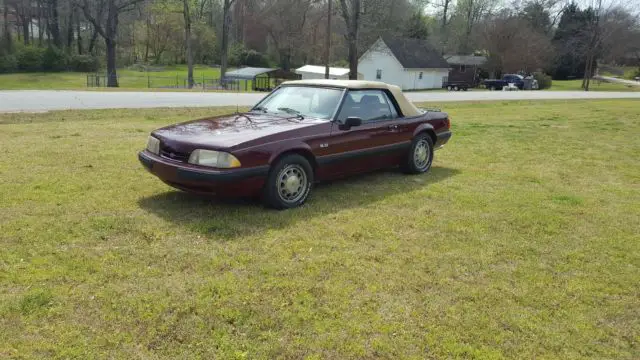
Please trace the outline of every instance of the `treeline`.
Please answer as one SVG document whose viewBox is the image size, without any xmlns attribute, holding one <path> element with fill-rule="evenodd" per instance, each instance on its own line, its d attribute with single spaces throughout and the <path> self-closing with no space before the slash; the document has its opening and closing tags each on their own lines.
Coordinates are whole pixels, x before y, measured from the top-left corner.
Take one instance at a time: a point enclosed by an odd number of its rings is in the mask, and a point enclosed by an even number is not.
<svg viewBox="0 0 640 360">
<path fill-rule="evenodd" d="M 133 64 L 219 64 L 223 75 L 228 66 L 276 66 L 288 69 L 304 64 L 323 64 L 326 60 L 327 37 L 331 43 L 328 61 L 333 65 L 356 67 L 358 58 L 382 33 L 427 39 L 443 54 L 480 54 L 488 57 L 487 71 L 496 76 L 505 72 L 531 72 L 541 70 L 559 79 L 589 77 L 598 61 L 626 63 L 640 63 L 640 32 L 637 14 L 629 4 L 618 0 L 595 0 L 591 3 L 561 5 L 557 0 L 527 0 L 506 5 L 498 0 L 332 0 L 332 12 L 328 12 L 328 0 L 2 0 L 2 46 L 0 50 L 0 71 L 50 71 L 61 70 L 94 71 L 99 67 L 106 68 L 111 86 L 117 86 L 116 68 Z M 332 18 L 329 32 L 327 24 L 329 14 Z"/>
</svg>

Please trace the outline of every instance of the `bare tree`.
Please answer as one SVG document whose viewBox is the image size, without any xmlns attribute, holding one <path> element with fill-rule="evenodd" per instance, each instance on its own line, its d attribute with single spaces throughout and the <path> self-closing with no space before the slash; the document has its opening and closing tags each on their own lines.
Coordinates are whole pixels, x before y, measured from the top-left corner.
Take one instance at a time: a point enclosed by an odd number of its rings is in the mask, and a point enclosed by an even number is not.
<svg viewBox="0 0 640 360">
<path fill-rule="evenodd" d="M 550 38 L 544 34 L 542 29 L 537 30 L 532 27 L 525 18 L 507 13 L 485 19 L 482 23 L 478 24 L 476 32 L 480 35 L 477 40 L 479 45 L 486 50 L 488 57 L 488 62 L 485 66 L 491 73 L 500 73 L 532 72 L 545 67 L 551 61 L 553 50 Z"/>
<path fill-rule="evenodd" d="M 189 0 L 183 0 L 183 8 L 184 24 L 185 34 L 186 52 L 188 71 L 187 80 L 189 89 L 193 88 L 194 84 L 193 73 L 193 63 L 192 42 L 191 29 L 192 25 L 190 9 L 189 4 Z"/>
<path fill-rule="evenodd" d="M 312 0 L 268 0 L 264 2 L 262 23 L 267 30 L 272 41 L 275 46 L 280 62 L 281 67 L 285 70 L 289 70 L 294 57 L 305 45 L 304 41 L 308 15 L 311 8 Z"/>
<path fill-rule="evenodd" d="M 585 69 L 582 87 L 585 91 L 589 91 L 590 84 L 590 80 L 593 76 L 593 70 L 596 66 L 598 58 L 609 44 L 613 36 L 622 32 L 632 31 L 637 18 L 637 14 L 633 20 L 629 19 L 629 13 L 624 9 L 624 4 L 616 0 L 605 2 L 602 0 L 594 0 L 596 4 L 592 4 L 591 8 L 595 13 L 593 17 L 587 24 L 585 31 L 586 38 L 588 39 L 584 53 L 585 59 Z"/>
<path fill-rule="evenodd" d="M 4 0 L 3 13 L 3 34 L 4 38 L 3 40 L 4 44 L 4 48 L 8 51 L 12 51 L 12 39 L 9 27 L 8 15 L 9 13 L 9 4 L 8 0 Z"/>
<path fill-rule="evenodd" d="M 329 65 L 330 59 L 331 37 L 332 31 L 331 33 L 332 13 L 332 4 L 333 0 L 327 0 L 327 24 L 325 50 L 324 58 L 325 66 L 325 79 L 329 79 L 330 71 Z"/>
<path fill-rule="evenodd" d="M 361 12 L 361 7 L 360 0 L 340 0 L 341 9 L 341 13 L 347 28 L 347 34 L 346 36 L 348 44 L 349 70 L 350 68 L 349 79 L 353 80 L 357 80 L 358 68 L 358 40 L 359 20 Z"/>
<path fill-rule="evenodd" d="M 105 41 L 107 66 L 107 87 L 118 87 L 118 80 L 116 70 L 116 46 L 118 31 L 119 18 L 122 13 L 130 11 L 134 9 L 137 3 L 143 0 L 83 0 L 78 5 L 82 10 L 87 20 L 92 23 L 93 27 L 97 32 Z"/>
<path fill-rule="evenodd" d="M 229 34 L 231 19 L 230 9 L 233 4 L 236 0 L 223 0 L 223 19 L 222 23 L 221 56 L 221 62 L 220 79 L 223 80 L 227 71 L 228 63 Z"/>
</svg>

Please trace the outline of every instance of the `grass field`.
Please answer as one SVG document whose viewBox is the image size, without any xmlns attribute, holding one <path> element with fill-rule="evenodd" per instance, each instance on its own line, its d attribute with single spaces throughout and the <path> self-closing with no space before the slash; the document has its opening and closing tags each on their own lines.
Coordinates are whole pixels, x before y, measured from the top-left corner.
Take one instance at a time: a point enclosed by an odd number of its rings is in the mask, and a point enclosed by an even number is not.
<svg viewBox="0 0 640 360">
<path fill-rule="evenodd" d="M 269 211 L 252 202 L 222 203 L 175 192 L 145 171 L 135 158 L 149 131 L 164 124 L 222 112 L 226 109 L 178 109 L 79 111 L 0 115 L 0 225 L 0 358 L 225 359 L 445 359 L 640 359 L 640 103 L 633 100 L 467 103 L 442 105 L 452 115 L 454 138 L 438 153 L 431 174 L 409 177 L 392 170 L 318 186 L 305 207 L 285 212 Z"/>
<path fill-rule="evenodd" d="M 204 91 L 200 86 L 192 90 L 184 89 L 175 89 L 176 81 L 182 87 L 187 75 L 186 65 L 177 65 L 175 66 L 165 66 L 162 71 L 154 71 L 146 72 L 129 69 L 119 69 L 118 74 L 120 78 L 119 88 L 113 88 L 97 87 L 87 88 L 86 73 L 34 73 L 0 74 L 0 90 L 47 90 L 51 89 L 66 90 L 80 90 L 85 89 L 92 90 L 127 91 L 131 90 L 144 91 Z M 640 91 L 640 86 L 633 87 L 617 84 L 592 81 L 591 91 Z M 203 65 L 194 67 L 194 78 L 197 83 L 202 83 L 202 79 L 219 79 L 219 69 Z M 580 91 L 582 80 L 574 80 L 564 81 L 554 80 L 552 86 L 549 90 L 560 91 Z M 247 89 L 251 90 L 251 81 L 247 81 Z M 446 91 L 443 89 L 432 89 L 428 91 Z M 240 85 L 244 90 L 244 81 Z M 479 88 L 473 91 L 486 90 Z"/>
<path fill-rule="evenodd" d="M 0 74 L 0 90 L 9 90 L 28 89 L 32 90 L 61 89 L 82 89 L 87 88 L 87 81 L 85 73 L 63 72 L 65 73 L 32 73 Z M 185 65 L 177 65 L 175 66 L 166 66 L 162 67 L 162 71 L 151 71 L 147 72 L 130 69 L 118 69 L 117 73 L 120 79 L 119 85 L 123 89 L 144 89 L 152 85 L 152 87 L 167 86 L 175 86 L 177 77 L 181 85 L 184 79 L 187 75 L 187 69 Z M 219 69 L 207 66 L 199 65 L 194 68 L 194 78 L 196 82 L 201 82 L 202 77 L 209 79 L 218 79 L 220 74 Z"/>
</svg>

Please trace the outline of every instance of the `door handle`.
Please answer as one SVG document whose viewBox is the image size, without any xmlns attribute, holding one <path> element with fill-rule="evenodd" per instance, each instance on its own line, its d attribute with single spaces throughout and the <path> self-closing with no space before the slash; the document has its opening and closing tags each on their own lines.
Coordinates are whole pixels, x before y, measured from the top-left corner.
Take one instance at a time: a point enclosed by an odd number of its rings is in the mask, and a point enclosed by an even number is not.
<svg viewBox="0 0 640 360">
<path fill-rule="evenodd" d="M 398 129 L 398 125 L 389 125 L 388 128 L 388 130 L 393 131 L 397 131 Z"/>
</svg>

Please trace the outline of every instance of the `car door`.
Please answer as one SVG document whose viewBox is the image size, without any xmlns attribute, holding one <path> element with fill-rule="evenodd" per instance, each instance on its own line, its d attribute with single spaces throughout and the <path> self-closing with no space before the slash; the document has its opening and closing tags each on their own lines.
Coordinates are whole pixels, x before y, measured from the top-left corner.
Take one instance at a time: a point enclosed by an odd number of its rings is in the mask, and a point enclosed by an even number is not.
<svg viewBox="0 0 640 360">
<path fill-rule="evenodd" d="M 328 166 L 325 170 L 332 175 L 339 176 L 397 165 L 409 146 L 409 140 L 408 130 L 399 118 L 395 105 L 390 99 L 391 95 L 380 89 L 369 89 L 365 90 L 351 90 L 346 94 L 336 119 L 333 123 L 329 140 L 327 144 L 328 155 L 317 159 L 323 164 Z M 343 125 L 348 117 L 356 117 L 362 120 L 361 125 L 348 128 Z"/>
</svg>

